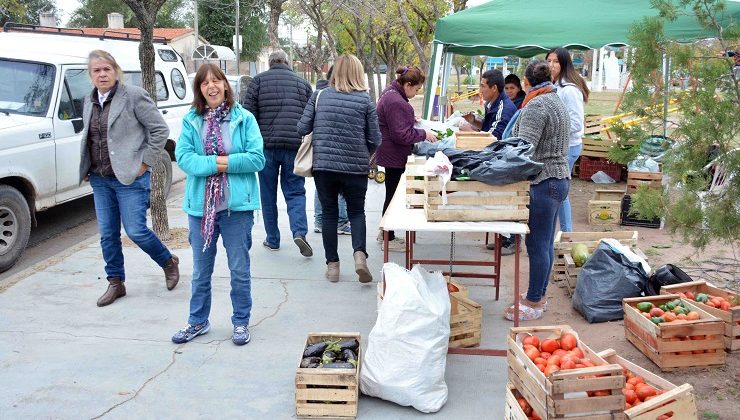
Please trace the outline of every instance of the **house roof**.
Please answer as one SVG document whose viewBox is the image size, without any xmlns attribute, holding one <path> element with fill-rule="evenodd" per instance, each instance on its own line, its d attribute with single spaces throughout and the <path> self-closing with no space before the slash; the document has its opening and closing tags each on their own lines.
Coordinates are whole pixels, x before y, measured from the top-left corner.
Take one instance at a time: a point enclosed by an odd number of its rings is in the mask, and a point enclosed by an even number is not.
<svg viewBox="0 0 740 420">
<path fill-rule="evenodd" d="M 195 31 L 191 28 L 153 28 L 153 36 L 159 38 L 163 38 L 167 41 L 172 41 Z M 107 31 L 109 35 L 114 32 L 138 35 L 140 32 L 138 28 L 120 28 L 116 29 L 104 28 L 78 28 L 88 35 L 101 36 Z"/>
</svg>

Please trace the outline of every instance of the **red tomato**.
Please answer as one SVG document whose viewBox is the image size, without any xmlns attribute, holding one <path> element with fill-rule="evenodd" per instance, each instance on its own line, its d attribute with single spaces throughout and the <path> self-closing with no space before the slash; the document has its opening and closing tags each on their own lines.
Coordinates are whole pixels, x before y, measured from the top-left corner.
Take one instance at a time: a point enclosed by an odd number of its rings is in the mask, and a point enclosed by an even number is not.
<svg viewBox="0 0 740 420">
<path fill-rule="evenodd" d="M 561 369 L 556 365 L 552 364 L 548 364 L 546 368 L 545 369 L 544 374 L 547 378 L 548 377 L 553 373 L 558 371 Z"/>
<path fill-rule="evenodd" d="M 540 347 L 542 351 L 547 352 L 552 354 L 555 350 L 560 349 L 560 344 L 557 340 L 551 339 L 547 339 L 543 341 L 542 342 L 540 346 Z"/>
<path fill-rule="evenodd" d="M 561 370 L 571 369 L 573 369 L 576 367 L 576 363 L 572 359 L 568 359 L 566 360 L 561 362 L 561 366 L 560 364 Z"/>
<path fill-rule="evenodd" d="M 547 360 L 551 355 L 551 353 L 542 351 L 540 355 L 540 357 L 541 357 Z"/>
<path fill-rule="evenodd" d="M 568 351 L 573 349 L 577 347 L 578 342 L 576 337 L 572 334 L 565 334 L 563 335 L 562 335 L 560 340 L 561 346 L 562 349 Z"/>
<path fill-rule="evenodd" d="M 622 390 L 622 391 L 625 397 L 626 402 L 630 404 L 633 404 L 637 399 L 637 395 L 635 391 L 634 390 L 626 389 L 626 388 Z"/>
<path fill-rule="evenodd" d="M 561 363 L 561 356 L 557 355 L 554 355 L 547 359 L 547 365 L 554 365 L 559 366 Z"/>
<path fill-rule="evenodd" d="M 539 348 L 540 343 L 538 337 L 533 335 L 529 335 L 522 340 L 523 344 L 530 344 L 538 348 Z"/>
<path fill-rule="evenodd" d="M 528 348 L 525 352 L 525 353 L 529 359 L 533 361 L 537 358 L 538 358 L 540 354 L 539 350 L 533 346 Z"/>
<path fill-rule="evenodd" d="M 582 350 L 578 347 L 576 347 L 571 350 L 579 359 L 580 359 L 584 358 L 584 354 Z"/>
</svg>

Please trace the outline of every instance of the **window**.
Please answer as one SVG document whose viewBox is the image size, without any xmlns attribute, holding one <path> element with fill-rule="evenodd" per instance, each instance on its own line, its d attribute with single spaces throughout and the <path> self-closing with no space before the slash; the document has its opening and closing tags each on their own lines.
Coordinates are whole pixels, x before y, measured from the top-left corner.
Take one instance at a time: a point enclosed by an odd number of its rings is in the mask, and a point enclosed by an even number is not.
<svg viewBox="0 0 740 420">
<path fill-rule="evenodd" d="M 45 116 L 48 110 L 55 79 L 55 67 L 47 64 L 0 59 L 0 111 L 11 113 L 40 116 Z"/>
<path fill-rule="evenodd" d="M 64 120 L 82 118 L 84 100 L 85 96 L 91 93 L 93 87 L 86 69 L 73 69 L 65 71 L 64 80 L 64 84 L 62 88 L 61 99 L 58 114 L 59 119 Z"/>
<path fill-rule="evenodd" d="M 182 73 L 175 67 L 171 72 L 171 80 L 173 89 L 176 96 L 180 99 L 184 99 L 186 94 L 187 90 L 186 82 Z"/>
<path fill-rule="evenodd" d="M 166 84 L 162 73 L 157 71 L 155 74 L 155 78 L 157 98 L 155 99 L 158 101 L 165 101 L 169 98 L 169 94 L 167 90 Z M 141 72 L 124 72 L 124 82 L 130 84 L 141 87 L 143 87 Z"/>
<path fill-rule="evenodd" d="M 166 49 L 158 49 L 157 51 L 161 59 L 166 62 L 176 62 L 178 61 L 178 57 L 176 53 L 174 51 Z"/>
</svg>

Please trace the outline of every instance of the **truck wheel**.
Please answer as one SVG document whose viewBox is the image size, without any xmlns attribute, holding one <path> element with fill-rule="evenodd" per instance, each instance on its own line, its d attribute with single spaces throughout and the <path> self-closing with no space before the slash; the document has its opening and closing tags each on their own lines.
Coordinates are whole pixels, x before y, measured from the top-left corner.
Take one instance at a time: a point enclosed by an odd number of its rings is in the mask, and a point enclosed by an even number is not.
<svg viewBox="0 0 740 420">
<path fill-rule="evenodd" d="M 164 177 L 165 183 L 164 187 L 165 199 L 169 196 L 171 190 L 173 177 L 172 161 L 168 152 L 163 150 L 160 154 L 160 158 L 165 169 L 164 173 Z"/>
<path fill-rule="evenodd" d="M 0 185 L 0 272 L 4 272 L 12 267 L 20 257 L 28 242 L 30 234 L 31 222 L 29 207 L 24 197 L 19 191 L 12 187 L 5 185 Z"/>
</svg>

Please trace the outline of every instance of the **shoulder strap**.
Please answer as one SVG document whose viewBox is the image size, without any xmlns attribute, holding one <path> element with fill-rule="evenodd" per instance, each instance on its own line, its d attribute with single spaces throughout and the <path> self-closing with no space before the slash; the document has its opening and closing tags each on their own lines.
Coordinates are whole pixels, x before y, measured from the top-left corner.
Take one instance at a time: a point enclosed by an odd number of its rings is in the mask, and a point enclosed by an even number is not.
<svg viewBox="0 0 740 420">
<path fill-rule="evenodd" d="M 318 102 L 320 96 L 324 89 L 322 89 L 318 91 L 317 96 L 315 103 L 315 111 L 317 110 Z"/>
</svg>

